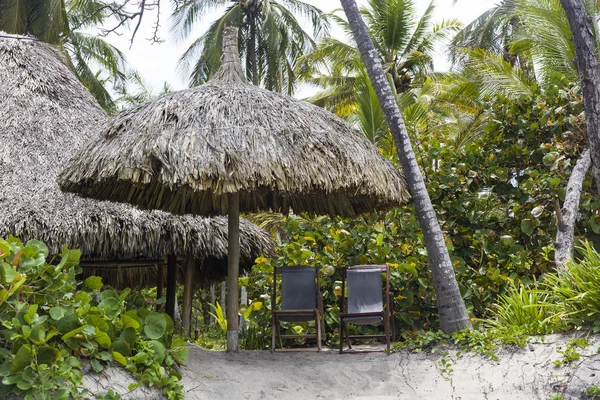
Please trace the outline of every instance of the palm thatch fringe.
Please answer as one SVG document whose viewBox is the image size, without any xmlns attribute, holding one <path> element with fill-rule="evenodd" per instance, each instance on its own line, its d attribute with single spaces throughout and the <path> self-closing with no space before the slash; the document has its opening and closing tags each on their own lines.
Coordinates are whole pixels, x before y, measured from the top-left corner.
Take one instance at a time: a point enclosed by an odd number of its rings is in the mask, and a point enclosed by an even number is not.
<svg viewBox="0 0 600 400">
<path fill-rule="evenodd" d="M 184 255 L 191 254 L 204 266 L 200 273 L 222 279 L 224 274 L 220 264 L 227 255 L 227 218 L 175 217 L 164 212 L 144 212 L 126 205 L 88 200 L 61 192 L 56 182 L 59 170 L 89 138 L 98 135 L 100 125 L 107 122 L 109 118 L 71 72 L 58 53 L 50 46 L 37 41 L 17 40 L 9 35 L 2 35 L 0 42 L 0 238 L 12 234 L 24 240 L 35 238 L 46 242 L 53 254 L 60 252 L 62 243 L 72 248 L 80 248 L 85 259 L 120 260 L 161 258 L 169 254 Z M 247 267 L 262 253 L 272 254 L 273 246 L 270 236 L 247 221 L 241 225 L 241 253 Z M 143 272 L 137 278 L 146 279 Z M 215 265 L 216 271 L 207 271 Z"/>
<path fill-rule="evenodd" d="M 90 276 L 101 276 L 104 284 L 119 290 L 126 288 L 147 288 L 156 286 L 159 279 L 165 284 L 167 280 L 166 271 L 166 267 L 161 270 L 159 266 L 159 261 L 155 264 L 148 264 L 142 261 L 137 265 L 133 262 L 129 265 L 121 265 L 119 262 L 109 263 L 105 265 L 84 264 L 82 274 L 77 276 L 82 280 Z M 196 268 L 193 275 L 194 286 L 198 288 L 206 288 L 212 283 L 223 281 L 227 274 L 227 259 L 216 257 L 205 257 L 201 261 L 196 263 Z M 177 282 L 183 286 L 185 273 L 185 260 L 178 260 L 177 267 Z M 253 264 L 247 262 L 241 267 L 244 273 L 249 272 Z M 159 277 L 159 271 L 162 271 L 163 276 Z"/>
<path fill-rule="evenodd" d="M 266 209 L 287 213 L 290 208 L 297 212 L 350 216 L 374 210 L 391 208 L 410 200 L 403 176 L 362 134 L 331 113 L 314 105 L 248 84 L 242 74 L 234 35 L 228 34 L 225 40 L 223 65 L 213 80 L 201 86 L 165 95 L 122 113 L 103 127 L 102 135 L 94 139 L 75 156 L 58 178 L 62 189 L 86 196 L 132 203 L 146 209 L 160 209 L 179 214 L 222 215 L 227 214 L 227 193 L 240 192 L 240 211 L 251 212 Z"/>
</svg>

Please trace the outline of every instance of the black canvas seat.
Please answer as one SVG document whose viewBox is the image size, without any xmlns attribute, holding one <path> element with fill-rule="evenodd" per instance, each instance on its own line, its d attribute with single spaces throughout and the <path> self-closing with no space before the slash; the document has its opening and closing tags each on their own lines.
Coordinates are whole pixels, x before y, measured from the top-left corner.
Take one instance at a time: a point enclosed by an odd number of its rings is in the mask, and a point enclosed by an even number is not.
<svg viewBox="0 0 600 400">
<path fill-rule="evenodd" d="M 391 329 L 392 307 L 391 294 L 389 286 L 389 267 L 378 265 L 364 265 L 347 267 L 342 270 L 342 294 L 340 304 L 340 353 L 343 353 L 344 340 L 348 343 L 348 348 L 352 349 L 351 339 L 385 339 L 389 351 L 391 343 Z M 382 322 L 384 326 L 385 334 L 349 335 L 347 324 L 362 325 L 375 325 Z M 385 276 L 385 290 L 383 290 L 382 272 Z"/>
<path fill-rule="evenodd" d="M 283 347 L 282 339 L 315 338 L 317 342 L 317 349 L 321 352 L 322 320 L 322 305 L 320 300 L 318 270 L 314 267 L 296 266 L 294 267 L 286 267 L 276 268 L 274 272 L 272 305 L 272 351 L 275 350 L 277 338 L 281 349 Z M 315 320 L 316 334 L 297 334 L 281 335 L 280 330 L 279 321 L 294 322 L 307 322 Z M 278 275 L 281 275 L 281 303 L 279 308 L 276 306 L 277 294 L 277 287 Z"/>
</svg>

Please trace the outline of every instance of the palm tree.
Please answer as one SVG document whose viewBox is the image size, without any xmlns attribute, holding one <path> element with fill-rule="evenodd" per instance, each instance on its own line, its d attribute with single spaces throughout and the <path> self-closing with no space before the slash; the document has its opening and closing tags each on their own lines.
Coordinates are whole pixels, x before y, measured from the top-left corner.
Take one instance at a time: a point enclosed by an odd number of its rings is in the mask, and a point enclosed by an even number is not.
<svg viewBox="0 0 600 400">
<path fill-rule="evenodd" d="M 587 10 L 580 0 L 560 0 L 566 14 L 571 29 L 573 41 L 577 57 L 578 70 L 581 78 L 585 110 L 585 115 L 587 135 L 590 147 L 590 154 L 592 171 L 598 192 L 600 193 L 600 77 L 598 57 L 598 39 L 596 23 L 589 23 L 596 20 L 590 17 L 590 10 Z M 589 6 L 596 6 L 595 2 L 586 3 L 594 3 Z M 591 14 L 595 17 L 598 14 Z"/>
<path fill-rule="evenodd" d="M 451 49 L 450 56 L 454 64 L 464 61 L 465 55 L 459 50 L 464 48 L 471 49 L 484 49 L 492 54 L 501 56 L 508 59 L 508 50 L 512 35 L 515 30 L 520 24 L 514 14 L 515 4 L 515 0 L 502 0 L 495 6 L 486 11 L 470 23 L 465 26 L 453 39 L 451 43 Z"/>
<path fill-rule="evenodd" d="M 328 21 L 321 17 L 322 13 L 318 8 L 298 0 L 188 0 L 174 11 L 172 29 L 182 38 L 187 38 L 196 24 L 209 12 L 215 10 L 224 10 L 223 14 L 215 21 L 211 23 L 207 31 L 190 46 L 181 58 L 181 65 L 183 70 L 190 73 L 190 85 L 195 86 L 204 83 L 217 71 L 220 64 L 221 48 L 224 26 L 235 26 L 239 29 L 240 56 L 245 62 L 247 77 L 252 82 L 270 90 L 292 94 L 294 90 L 296 81 L 295 69 L 297 58 L 313 49 L 314 40 L 301 26 L 296 17 L 302 17 L 310 21 L 313 27 L 313 34 L 315 38 L 328 31 Z"/>
<path fill-rule="evenodd" d="M 437 300 L 441 327 L 444 332 L 449 333 L 471 328 L 471 323 L 463 300 L 461 296 L 445 241 L 412 148 L 411 142 L 382 64 L 376 49 L 354 0 L 341 0 L 347 18 L 373 87 L 391 130 L 401 164 L 410 190 L 412 195 L 415 208 L 423 233 L 428 253 L 428 259 L 432 273 Z"/>
<path fill-rule="evenodd" d="M 164 82 L 160 91 L 156 92 L 152 86 L 142 78 L 138 71 L 132 71 L 127 76 L 125 82 L 115 86 L 115 91 L 117 95 L 114 101 L 120 110 L 128 108 L 141 104 L 150 99 L 157 96 L 172 92 L 172 87 L 166 82 Z"/>
<path fill-rule="evenodd" d="M 56 46 L 66 55 L 66 59 L 74 72 L 104 109 L 110 110 L 114 109 L 114 104 L 108 91 L 105 86 L 107 80 L 114 84 L 124 81 L 125 56 L 116 48 L 100 38 L 80 31 L 79 29 L 92 28 L 102 23 L 109 16 L 108 11 L 103 11 L 103 3 L 92 0 L 1 0 L 0 5 L 0 30 L 8 33 L 33 36 L 39 40 Z M 93 66 L 101 67 L 95 70 Z M 100 74 L 101 69 L 104 73 Z"/>
<path fill-rule="evenodd" d="M 347 21 L 334 13 L 330 18 L 336 22 L 350 38 L 349 43 L 333 38 L 323 38 L 314 51 L 303 57 L 298 70 L 304 81 L 320 86 L 324 89 L 308 100 L 354 122 L 370 140 L 374 142 L 389 157 L 393 151 L 393 145 L 384 115 L 381 111 L 374 91 L 369 80 L 358 49 L 351 37 L 351 29 Z M 378 55 L 383 61 L 386 74 L 393 83 L 392 89 L 395 95 L 411 92 L 421 87 L 433 68 L 434 46 L 459 29 L 461 25 L 457 20 L 444 21 L 439 24 L 432 24 L 432 16 L 435 8 L 432 2 L 421 17 L 417 17 L 414 0 L 369 0 L 361 12 L 365 18 Z"/>
</svg>

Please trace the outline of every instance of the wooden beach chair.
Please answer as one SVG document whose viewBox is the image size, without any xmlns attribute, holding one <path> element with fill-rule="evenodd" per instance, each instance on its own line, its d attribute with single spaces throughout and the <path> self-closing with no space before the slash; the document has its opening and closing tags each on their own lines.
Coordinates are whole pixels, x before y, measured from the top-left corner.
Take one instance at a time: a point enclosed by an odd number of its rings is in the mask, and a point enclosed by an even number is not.
<svg viewBox="0 0 600 400">
<path fill-rule="evenodd" d="M 274 268 L 272 306 L 272 351 L 275 351 L 276 341 L 279 341 L 280 348 L 283 348 L 282 339 L 316 338 L 317 349 L 320 353 L 322 346 L 322 303 L 319 288 L 318 270 L 314 267 L 306 266 L 291 266 L 291 267 Z M 296 322 L 307 322 L 315 320 L 316 334 L 293 334 L 281 335 L 279 321 Z M 279 275 L 281 279 L 281 303 L 278 310 L 277 306 L 277 283 Z"/>
<path fill-rule="evenodd" d="M 348 345 L 348 349 L 352 348 L 351 339 L 384 339 L 389 352 L 393 334 L 392 330 L 392 295 L 390 291 L 389 274 L 389 267 L 380 265 L 362 265 L 342 268 L 342 292 L 340 300 L 340 353 L 343 352 L 344 340 Z M 385 334 L 349 335 L 347 324 L 362 325 L 371 325 L 378 324 L 383 321 Z M 382 274 L 385 274 L 385 290 L 382 292 Z M 385 306 L 382 302 L 385 298 Z"/>
</svg>

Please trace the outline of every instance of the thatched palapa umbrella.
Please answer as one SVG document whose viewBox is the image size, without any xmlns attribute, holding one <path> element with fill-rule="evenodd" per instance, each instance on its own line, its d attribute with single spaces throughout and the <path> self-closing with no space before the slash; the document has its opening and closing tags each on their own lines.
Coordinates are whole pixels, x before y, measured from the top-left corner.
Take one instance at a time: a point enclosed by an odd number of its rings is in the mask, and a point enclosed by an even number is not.
<svg viewBox="0 0 600 400">
<path fill-rule="evenodd" d="M 403 176 L 363 135 L 329 112 L 307 103 L 253 86 L 246 81 L 240 64 L 237 46 L 237 31 L 227 27 L 221 68 L 212 80 L 201 86 L 162 96 L 118 115 L 97 140 L 92 142 L 72 160 L 58 178 L 62 189 L 86 196 L 136 204 L 142 208 L 161 209 L 176 213 L 190 213 L 207 215 L 228 214 L 229 218 L 228 333 L 228 350 L 237 350 L 237 287 L 238 267 L 237 238 L 239 212 L 265 209 L 286 212 L 291 208 L 296 212 L 350 216 L 378 209 L 392 208 L 410 199 Z"/>
<path fill-rule="evenodd" d="M 129 205 L 85 199 L 60 191 L 56 179 L 60 170 L 73 155 L 91 137 L 99 134 L 100 127 L 109 118 L 70 70 L 53 47 L 28 38 L 1 34 L 0 39 L 0 208 L 0 237 L 12 234 L 25 240 L 35 238 L 45 242 L 53 254 L 60 253 L 62 244 L 82 250 L 82 266 L 87 264 L 114 286 L 149 284 L 148 277 L 157 278 L 156 264 L 164 264 L 164 257 L 170 255 L 195 259 L 197 266 L 195 271 L 197 283 L 226 276 L 227 238 L 227 222 L 225 218 L 177 217 L 162 211 L 141 211 Z M 242 255 L 245 267 L 250 267 L 258 254 L 271 252 L 273 247 L 270 236 L 246 220 L 242 225 Z M 170 265 L 170 277 L 175 276 L 175 265 Z M 170 296 L 170 308 L 175 304 Z M 187 296 L 192 293 L 188 284 Z"/>
</svg>

